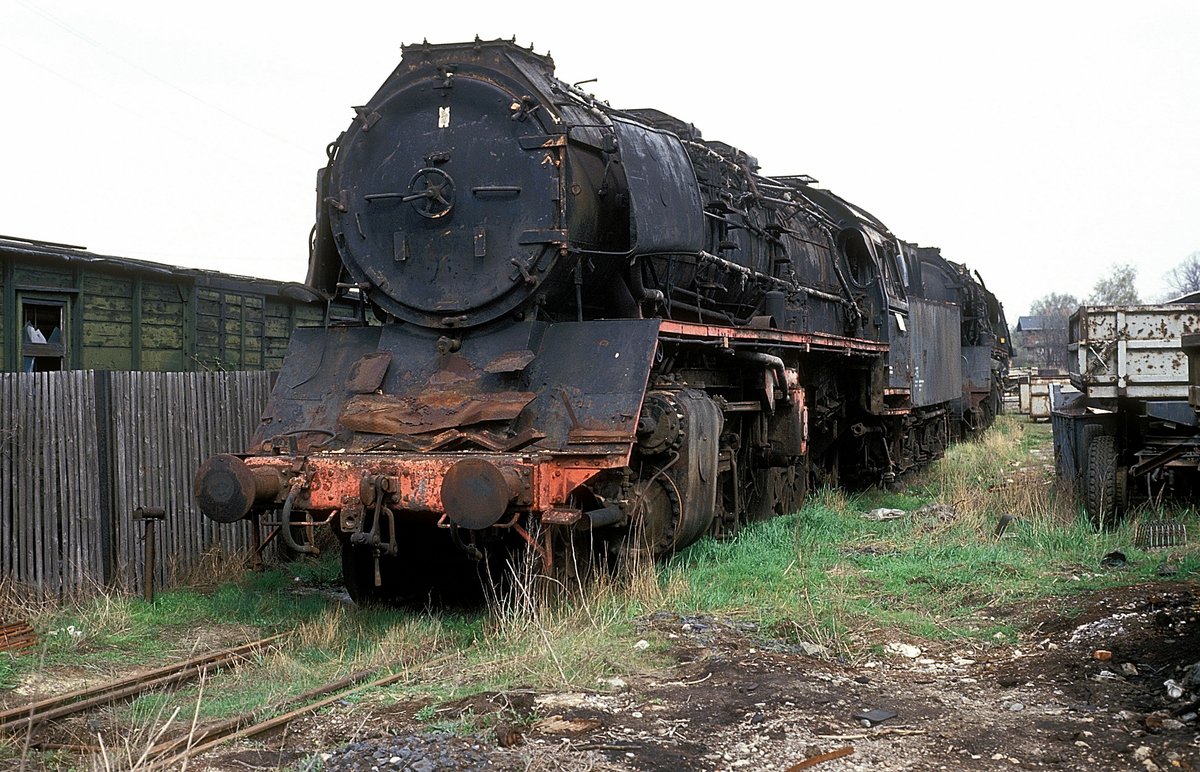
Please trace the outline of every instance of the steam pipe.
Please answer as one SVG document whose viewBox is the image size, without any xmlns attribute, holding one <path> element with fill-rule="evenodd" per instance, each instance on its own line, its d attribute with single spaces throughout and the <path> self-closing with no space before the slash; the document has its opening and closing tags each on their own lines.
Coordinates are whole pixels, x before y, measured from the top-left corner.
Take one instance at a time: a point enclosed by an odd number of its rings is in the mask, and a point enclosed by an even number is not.
<svg viewBox="0 0 1200 772">
<path fill-rule="evenodd" d="M 730 354 L 739 359 L 764 365 L 774 372 L 782 394 L 781 402 L 787 405 L 790 401 L 790 395 L 787 385 L 785 363 L 780 357 L 765 353 L 729 350 Z"/>
</svg>

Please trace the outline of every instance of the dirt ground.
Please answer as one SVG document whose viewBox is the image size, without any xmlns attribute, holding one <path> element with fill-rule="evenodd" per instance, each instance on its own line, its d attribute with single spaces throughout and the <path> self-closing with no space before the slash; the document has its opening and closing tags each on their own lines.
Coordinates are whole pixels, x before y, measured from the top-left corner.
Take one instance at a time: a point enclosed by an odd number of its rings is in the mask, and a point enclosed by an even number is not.
<svg viewBox="0 0 1200 772">
<path fill-rule="evenodd" d="M 661 673 L 623 677 L 581 693 L 488 693 L 436 708 L 440 717 L 497 713 L 531 717 L 520 725 L 502 724 L 475 737 L 438 736 L 439 756 L 413 748 L 423 728 L 414 718 L 421 705 L 396 705 L 383 712 L 361 705 L 293 724 L 287 732 L 252 745 L 230 746 L 190 765 L 192 770 L 300 769 L 321 750 L 325 769 L 436 769 L 440 768 L 697 770 L 900 769 L 1199 769 L 1200 761 L 1200 583 L 1164 581 L 994 612 L 1022 630 L 1018 641 L 976 647 L 881 639 L 879 655 L 855 666 L 763 641 L 751 625 L 661 613 L 645 621 L 645 635 L 669 640 L 677 665 Z M 860 716 L 871 709 L 896 714 L 873 722 Z"/>
</svg>

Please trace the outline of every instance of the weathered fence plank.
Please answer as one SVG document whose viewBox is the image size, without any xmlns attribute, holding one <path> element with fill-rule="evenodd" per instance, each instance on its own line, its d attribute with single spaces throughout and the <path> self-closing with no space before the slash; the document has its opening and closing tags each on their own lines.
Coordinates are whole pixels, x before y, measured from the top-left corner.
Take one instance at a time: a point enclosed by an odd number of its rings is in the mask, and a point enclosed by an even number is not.
<svg viewBox="0 0 1200 772">
<path fill-rule="evenodd" d="M 160 587 L 188 574 L 207 550 L 219 548 L 228 553 L 251 547 L 249 527 L 215 528 L 196 510 L 191 490 L 194 471 L 210 454 L 241 451 L 266 402 L 271 378 L 266 372 L 160 373 L 70 371 L 51 373 L 0 373 L 0 577 L 27 586 L 44 596 L 78 593 L 105 586 L 136 591 L 142 579 L 143 527 L 132 519 L 136 507 L 164 507 L 168 517 L 157 538 L 160 561 L 155 575 Z"/>
<path fill-rule="evenodd" d="M 14 493 L 12 470 L 13 447 L 15 436 L 15 428 L 6 422 L 0 425 L 0 540 L 0 573 L 7 575 L 14 565 L 14 549 L 15 541 L 13 529 Z M 15 381 L 8 379 L 0 379 L 0 416 L 10 416 L 15 409 L 14 400 Z"/>
</svg>

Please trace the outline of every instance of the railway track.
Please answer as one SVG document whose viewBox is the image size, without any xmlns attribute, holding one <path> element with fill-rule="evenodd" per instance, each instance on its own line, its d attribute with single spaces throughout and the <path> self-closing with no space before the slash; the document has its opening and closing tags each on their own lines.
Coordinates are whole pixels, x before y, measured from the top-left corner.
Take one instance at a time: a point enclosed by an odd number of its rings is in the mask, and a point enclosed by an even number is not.
<svg viewBox="0 0 1200 772">
<path fill-rule="evenodd" d="M 30 730 L 38 725 L 151 691 L 193 680 L 208 670 L 228 665 L 280 643 L 291 634 L 285 633 L 267 637 L 235 647 L 225 649 L 139 674 L 0 711 L 0 733 L 9 734 Z"/>
<path fill-rule="evenodd" d="M 284 725 L 297 718 L 325 707 L 348 696 L 368 689 L 391 684 L 403 678 L 404 674 L 385 676 L 365 684 L 361 683 L 382 671 L 383 666 L 357 672 L 297 696 L 285 699 L 246 714 L 191 729 L 185 734 L 146 746 L 133 766 L 139 770 L 172 769 L 192 757 L 202 754 L 224 742 L 253 736 Z M 104 747 L 97 745 L 46 743 L 32 743 L 38 750 L 63 750 L 83 754 L 104 752 Z"/>
<path fill-rule="evenodd" d="M 396 662 L 362 670 L 329 682 L 302 694 L 285 698 L 242 715 L 191 728 L 182 735 L 147 745 L 134 765 L 140 770 L 176 769 L 188 759 L 204 753 L 225 742 L 254 736 L 285 725 L 302 716 L 318 711 L 350 696 L 416 677 L 411 669 L 389 672 L 403 663 Z M 126 678 L 0 711 L 0 734 L 30 733 L 37 726 L 148 692 L 194 680 L 207 670 L 223 666 L 281 643 L 289 634 L 280 634 Z M 104 753 L 104 745 L 54 743 L 31 740 L 28 747 L 39 750 L 59 750 L 82 754 Z M 449 654 L 420 663 L 421 668 L 434 665 L 455 655 Z"/>
<path fill-rule="evenodd" d="M 374 677 L 389 669 L 390 664 L 361 671 L 331 682 L 298 696 L 282 700 L 266 708 L 202 727 L 184 736 L 155 745 L 144 753 L 141 768 L 153 770 L 176 769 L 187 760 L 211 750 L 224 742 L 251 737 L 284 726 L 297 718 L 317 711 L 353 695 L 393 684 L 411 677 L 411 673 L 403 672 Z"/>
<path fill-rule="evenodd" d="M 17 622 L 0 625 L 0 651 L 16 651 L 34 646 L 38 640 L 28 622 Z"/>
</svg>

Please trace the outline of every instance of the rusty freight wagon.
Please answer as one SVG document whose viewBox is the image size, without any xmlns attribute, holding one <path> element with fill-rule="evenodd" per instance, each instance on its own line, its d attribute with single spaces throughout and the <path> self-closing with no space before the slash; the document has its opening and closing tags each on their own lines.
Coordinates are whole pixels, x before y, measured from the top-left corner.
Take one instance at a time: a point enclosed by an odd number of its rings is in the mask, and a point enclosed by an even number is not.
<svg viewBox="0 0 1200 772">
<path fill-rule="evenodd" d="M 99 370 L 196 371 L 229 370 L 272 370 L 280 368 L 293 328 L 304 325 L 321 325 L 327 307 L 319 295 L 305 286 L 98 254 L 67 245 L 0 237 L 0 371 Z"/>
<path fill-rule="evenodd" d="M 1189 368 L 1184 346 L 1200 331 L 1200 304 L 1177 303 L 1162 305 L 1082 306 L 1069 320 L 1070 380 L 1082 393 L 1055 406 L 1053 414 L 1055 454 L 1059 479 L 1073 489 L 1096 524 L 1105 524 L 1123 513 L 1131 497 L 1156 497 L 1164 495 L 1195 495 L 1200 454 L 1200 422 L 1193 406 L 1189 404 Z"/>
</svg>

